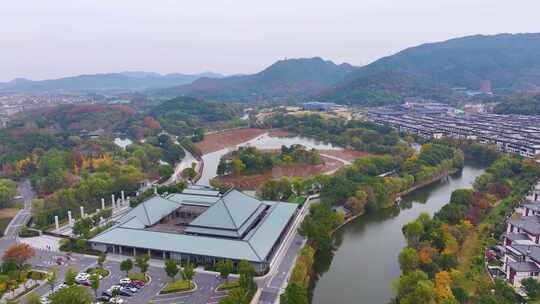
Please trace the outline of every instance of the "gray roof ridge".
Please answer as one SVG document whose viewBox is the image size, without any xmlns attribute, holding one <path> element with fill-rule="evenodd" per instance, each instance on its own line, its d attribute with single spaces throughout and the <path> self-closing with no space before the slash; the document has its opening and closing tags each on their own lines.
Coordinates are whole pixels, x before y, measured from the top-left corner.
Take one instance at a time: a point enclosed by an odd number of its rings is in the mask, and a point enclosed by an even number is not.
<svg viewBox="0 0 540 304">
<path fill-rule="evenodd" d="M 148 212 L 146 208 L 146 204 L 148 201 L 148 200 L 146 201 L 141 204 L 143 207 L 143 209 L 145 213 L 147 220 L 148 226 L 152 225 L 151 224 L 151 222 Z"/>
<path fill-rule="evenodd" d="M 261 262 L 262 262 L 266 261 L 262 258 L 261 257 L 257 251 L 252 245 L 249 241 L 246 241 L 246 242 L 252 250 L 257 257 L 258 257 Z"/>
<path fill-rule="evenodd" d="M 221 201 L 224 206 L 231 221 L 235 229 L 238 230 L 239 228 L 236 224 L 236 223 L 228 207 L 223 198 L 222 198 L 217 202 Z"/>
<path fill-rule="evenodd" d="M 261 205 L 267 205 L 262 202 L 262 201 L 255 197 L 247 194 L 241 191 L 239 191 L 233 188 L 232 188 L 225 194 L 227 194 L 233 191 L 237 192 L 243 195 L 258 201 L 259 205 L 255 209 L 248 217 L 247 216 L 241 224 L 240 222 L 240 226 L 236 225 L 236 222 L 234 222 L 234 219 L 230 213 L 231 217 L 236 228 L 239 229 L 243 227 L 253 215 L 259 209 Z M 225 200 L 223 200 L 223 201 L 227 208 L 228 209 L 227 205 L 225 202 Z M 225 197 L 225 196 L 226 195 L 222 196 Z"/>
</svg>

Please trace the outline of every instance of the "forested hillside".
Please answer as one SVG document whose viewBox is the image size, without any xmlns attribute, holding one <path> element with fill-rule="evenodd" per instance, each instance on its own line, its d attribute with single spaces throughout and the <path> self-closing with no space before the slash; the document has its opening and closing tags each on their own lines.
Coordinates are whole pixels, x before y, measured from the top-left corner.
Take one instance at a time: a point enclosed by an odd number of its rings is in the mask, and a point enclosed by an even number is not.
<svg viewBox="0 0 540 304">
<path fill-rule="evenodd" d="M 523 90 L 538 87 L 540 83 L 540 34 L 500 34 L 491 36 L 477 35 L 454 39 L 442 42 L 425 44 L 404 50 L 394 55 L 382 58 L 353 72 L 347 79 L 319 95 L 319 99 L 348 104 L 376 105 L 400 102 L 404 97 L 413 96 L 433 97 L 444 100 L 450 96 L 452 87 L 464 87 L 477 90 L 489 83 L 494 90 Z"/>
<path fill-rule="evenodd" d="M 259 73 L 251 75 L 234 76 L 218 79 L 202 78 L 188 85 L 181 86 L 168 90 L 169 94 L 185 95 L 225 101 L 245 101 L 272 100 L 276 98 L 305 98 L 320 92 L 343 79 L 356 68 L 348 64 L 337 65 L 330 61 L 326 61 L 318 57 L 306 59 L 287 59 L 276 62 Z"/>
</svg>

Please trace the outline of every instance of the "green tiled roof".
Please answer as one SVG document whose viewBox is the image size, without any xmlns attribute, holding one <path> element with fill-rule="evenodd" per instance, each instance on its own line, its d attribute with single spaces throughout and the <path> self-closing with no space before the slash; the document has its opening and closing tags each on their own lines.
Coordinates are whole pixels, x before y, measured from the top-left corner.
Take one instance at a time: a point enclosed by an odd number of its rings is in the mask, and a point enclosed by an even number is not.
<svg viewBox="0 0 540 304">
<path fill-rule="evenodd" d="M 218 198 L 203 195 L 189 194 L 173 194 L 166 197 L 155 196 L 137 206 L 120 219 L 116 225 L 90 240 L 95 243 L 112 244 L 133 247 L 199 255 L 211 256 L 219 258 L 244 259 L 255 262 L 264 262 L 268 257 L 269 253 L 295 212 L 297 205 L 286 203 L 266 201 L 260 201 L 239 191 L 233 190 Z M 183 204 L 192 204 L 188 202 L 198 202 L 202 205 L 211 206 L 186 227 L 185 234 L 150 231 L 145 228 L 153 225 L 178 208 Z M 261 221 L 255 226 L 256 219 L 261 217 Z"/>
<path fill-rule="evenodd" d="M 114 228 L 92 239 L 91 242 L 109 244 L 113 244 L 131 247 L 156 250 L 162 250 L 172 252 L 184 253 L 230 259 L 244 259 L 254 262 L 262 262 L 261 260 L 253 250 L 247 241 L 239 240 L 235 240 L 178 234 L 158 232 L 153 231 L 124 228 Z"/>
</svg>

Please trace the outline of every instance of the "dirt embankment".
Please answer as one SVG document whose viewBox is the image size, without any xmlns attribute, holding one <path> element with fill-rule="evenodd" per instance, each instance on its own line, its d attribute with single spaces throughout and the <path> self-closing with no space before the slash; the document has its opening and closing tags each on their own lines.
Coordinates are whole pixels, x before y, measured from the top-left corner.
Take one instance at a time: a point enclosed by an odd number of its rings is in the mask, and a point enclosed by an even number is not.
<svg viewBox="0 0 540 304">
<path fill-rule="evenodd" d="M 206 135 L 203 141 L 196 144 L 197 147 L 201 150 L 202 154 L 205 154 L 217 151 L 227 147 L 234 146 L 250 140 L 269 131 L 265 129 L 246 128 L 244 129 L 239 129 L 231 130 L 223 132 L 215 133 Z"/>
<path fill-rule="evenodd" d="M 312 165 L 298 164 L 277 166 L 267 173 L 258 175 L 242 176 L 231 176 L 233 175 L 217 177 L 214 180 L 222 184 L 242 190 L 254 190 L 259 188 L 266 181 L 273 178 L 278 178 L 286 176 L 289 177 L 300 177 L 304 178 L 319 174 L 326 172 L 332 171 L 342 166 L 342 162 L 322 156 L 324 163 L 319 165 Z"/>
<path fill-rule="evenodd" d="M 344 150 L 319 150 L 320 153 L 332 156 L 352 162 L 356 159 L 362 157 L 364 157 L 370 155 L 370 153 L 366 152 L 347 149 L 342 149 Z"/>
</svg>

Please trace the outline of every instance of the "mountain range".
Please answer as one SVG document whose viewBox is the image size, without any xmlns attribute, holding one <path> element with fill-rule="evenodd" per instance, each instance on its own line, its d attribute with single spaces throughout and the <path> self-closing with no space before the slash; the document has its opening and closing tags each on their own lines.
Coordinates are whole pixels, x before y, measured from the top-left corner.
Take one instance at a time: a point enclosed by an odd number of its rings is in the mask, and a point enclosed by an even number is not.
<svg viewBox="0 0 540 304">
<path fill-rule="evenodd" d="M 220 78 L 201 78 L 189 84 L 178 86 L 167 90 L 168 94 L 186 95 L 208 99 L 238 101 L 270 100 L 280 98 L 307 98 L 321 92 L 344 79 L 349 74 L 357 68 L 347 63 L 338 65 L 330 61 L 326 61 L 319 57 L 305 58 L 280 60 L 258 73 L 250 75 L 242 75 Z"/>
<path fill-rule="evenodd" d="M 209 72 L 198 74 L 183 74 L 177 73 L 162 75 L 154 72 L 134 71 L 100 74 L 88 74 L 49 80 L 35 81 L 22 78 L 18 78 L 6 83 L 0 83 L 0 90 L 11 92 L 94 92 L 98 91 L 113 92 L 138 91 L 153 89 L 165 88 L 192 82 L 197 79 L 203 77 L 209 78 L 214 77 L 218 78 L 224 76 L 219 74 Z"/>
<path fill-rule="evenodd" d="M 214 73 L 193 75 L 175 74 L 161 75 L 156 73 L 139 71 L 105 74 L 83 75 L 52 80 L 36 81 L 17 79 L 0 85 L 0 91 L 80 91 L 103 90 L 115 91 L 130 90 L 145 91 L 150 94 L 160 94 L 172 96 L 187 96 L 220 101 L 249 101 L 289 99 L 300 100 L 314 99 L 345 104 L 374 105 L 401 103 L 405 97 L 418 97 L 431 98 L 442 101 L 453 100 L 456 96 L 454 88 L 458 87 L 470 90 L 491 90 L 496 93 L 539 91 L 540 86 L 540 33 L 520 34 L 476 35 L 425 44 L 409 48 L 361 67 L 356 67 L 346 63 L 336 64 L 318 57 L 280 60 L 261 71 L 254 74 L 223 77 Z"/>
</svg>

